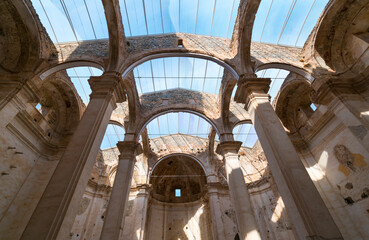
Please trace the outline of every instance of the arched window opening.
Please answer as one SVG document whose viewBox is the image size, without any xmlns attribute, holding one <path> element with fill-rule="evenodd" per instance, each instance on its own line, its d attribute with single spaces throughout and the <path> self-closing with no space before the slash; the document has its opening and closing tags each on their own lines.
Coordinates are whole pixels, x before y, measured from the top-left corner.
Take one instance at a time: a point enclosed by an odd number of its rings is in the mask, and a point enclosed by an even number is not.
<svg viewBox="0 0 369 240">
<path fill-rule="evenodd" d="M 313 103 L 311 103 L 310 108 L 314 111 L 316 111 L 317 107 L 317 105 Z"/>
<path fill-rule="evenodd" d="M 48 108 L 44 106 L 39 102 L 38 102 L 35 107 L 38 112 L 45 117 L 47 115 L 49 108 Z"/>
</svg>

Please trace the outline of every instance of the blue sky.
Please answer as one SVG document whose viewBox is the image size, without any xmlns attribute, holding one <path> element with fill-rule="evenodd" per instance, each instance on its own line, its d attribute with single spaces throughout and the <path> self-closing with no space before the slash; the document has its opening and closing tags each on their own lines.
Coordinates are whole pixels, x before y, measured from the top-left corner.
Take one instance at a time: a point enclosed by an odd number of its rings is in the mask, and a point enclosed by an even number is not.
<svg viewBox="0 0 369 240">
<path fill-rule="evenodd" d="M 240 0 L 119 0 L 122 18 L 126 36 L 134 36 L 180 32 L 228 38 L 232 37 L 233 30 Z M 252 41 L 274 44 L 302 47 L 316 23 L 321 13 L 329 0 L 262 0 L 255 19 L 252 36 Z M 133 72 L 135 77 L 138 93 L 141 94 L 179 88 L 215 94 L 218 94 L 221 80 L 224 69 L 216 63 L 206 60 L 180 57 L 173 57 L 148 61 L 135 68 Z M 31 0 L 43 24 L 54 43 L 108 38 L 108 31 L 103 6 L 101 0 Z M 172 133 L 178 133 L 191 134 L 202 137 L 207 137 L 210 125 L 203 119 L 187 113 L 170 113 L 153 120 L 148 126 L 149 137 L 154 137 Z M 91 92 L 87 81 L 90 76 L 98 76 L 102 74 L 101 70 L 90 67 L 79 67 L 66 70 L 86 106 Z M 256 73 L 260 77 L 270 77 L 272 81 L 269 93 L 273 100 L 289 71 L 277 69 L 267 69 Z M 250 125 L 239 125 L 233 131 L 236 140 L 243 141 L 244 146 L 252 147 L 257 139 L 254 128 Z M 101 148 L 113 147 L 118 140 L 123 140 L 124 129 L 118 126 L 109 125 L 102 144 Z M 178 122 L 168 126 L 168 122 Z"/>
<path fill-rule="evenodd" d="M 164 58 L 147 61 L 134 69 L 133 73 L 134 73 L 137 89 L 139 94 L 143 94 L 179 88 L 215 94 L 218 94 L 224 70 L 220 65 L 211 61 L 196 58 L 180 57 L 171 57 L 169 58 Z"/>
</svg>

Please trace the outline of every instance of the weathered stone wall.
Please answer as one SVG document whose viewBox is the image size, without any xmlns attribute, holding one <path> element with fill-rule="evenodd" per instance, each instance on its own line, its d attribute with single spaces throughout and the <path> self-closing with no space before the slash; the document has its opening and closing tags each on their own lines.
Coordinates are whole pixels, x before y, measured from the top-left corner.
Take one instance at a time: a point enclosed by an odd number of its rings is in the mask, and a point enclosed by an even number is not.
<svg viewBox="0 0 369 240">
<path fill-rule="evenodd" d="M 88 239 L 91 240 L 100 240 L 101 230 L 104 222 L 105 212 L 107 208 L 110 195 L 104 191 L 98 191 L 90 186 L 88 186 L 82 199 L 79 207 L 77 215 L 70 234 L 72 240 Z"/>
<path fill-rule="evenodd" d="M 0 202 L 0 235 L 5 239 L 18 239 L 22 233 L 48 182 L 57 164 L 62 150 L 50 143 L 50 136 L 53 131 L 53 125 L 49 123 L 50 118 L 46 119 L 35 107 L 36 103 L 32 103 L 29 95 L 23 90 L 6 105 L 0 112 L 0 173 L 0 191 L 1 195 Z"/>
<path fill-rule="evenodd" d="M 233 240 L 237 232 L 235 213 L 231 204 L 227 182 L 224 176 L 223 164 L 220 156 L 216 154 L 209 159 L 208 139 L 179 134 L 166 136 L 150 139 L 150 149 L 148 157 L 141 154 L 137 156 L 123 228 L 120 239 L 138 239 L 142 224 L 146 224 L 145 239 L 172 239 L 169 237 L 184 234 L 189 239 L 212 239 L 211 218 L 206 194 L 201 200 L 189 203 L 181 203 L 173 204 L 160 202 L 150 197 L 146 198 L 138 197 L 140 185 L 148 184 L 147 173 L 162 157 L 177 153 L 188 154 L 198 159 L 204 167 L 207 175 L 215 175 L 219 177 L 218 199 L 221 215 L 220 220 L 224 227 L 226 239 Z M 289 222 L 283 202 L 279 195 L 269 171 L 267 161 L 258 142 L 253 149 L 242 147 L 239 153 L 241 165 L 249 191 L 254 211 L 263 239 L 294 239 L 293 224 Z M 96 163 L 83 199 L 80 208 L 86 210 L 77 216 L 71 234 L 73 239 L 98 239 L 102 226 L 104 212 L 106 208 L 111 185 L 113 184 L 119 151 L 115 148 L 103 150 L 101 156 Z M 149 202 L 146 213 L 145 204 L 144 200 Z M 146 214 L 146 223 L 141 222 Z"/>
<path fill-rule="evenodd" d="M 181 33 L 171 34 L 136 37 L 127 38 L 127 49 L 128 55 L 121 72 L 130 65 L 144 57 L 152 54 L 169 52 L 186 53 L 198 53 L 207 55 L 224 61 L 231 65 L 240 75 L 238 63 L 233 59 L 234 55 L 230 45 L 232 41 L 228 39 L 205 36 Z M 90 61 L 99 64 L 104 67 L 104 61 L 108 56 L 108 40 L 93 40 L 80 43 L 73 42 L 57 44 L 56 47 L 59 51 L 58 56 L 51 59 L 51 63 L 58 63 L 78 61 Z M 255 61 L 257 66 L 264 64 L 273 63 L 289 64 L 297 67 L 304 68 L 304 63 L 300 54 L 301 48 L 288 47 L 254 42 L 251 45 L 251 56 Z M 183 40 L 183 47 L 178 47 L 178 40 Z"/>
<path fill-rule="evenodd" d="M 289 219 L 287 215 L 284 203 L 277 190 L 275 185 L 271 182 L 265 182 L 257 185 L 250 189 L 249 189 L 251 201 L 258 226 L 262 239 L 298 239 L 294 231 L 293 223 Z"/>
<path fill-rule="evenodd" d="M 368 209 L 369 200 L 368 196 L 369 182 L 369 152 L 358 139 L 365 137 L 368 130 L 364 126 L 348 128 L 337 115 L 324 105 L 319 105 L 318 109 L 305 122 L 305 126 L 299 130 L 306 144 L 304 149 L 299 150 L 301 159 L 320 193 L 330 212 L 345 239 L 365 239 L 369 237 L 369 231 L 365 226 L 369 224 Z M 344 117 L 349 118 L 349 114 Z"/>
<path fill-rule="evenodd" d="M 189 239 L 193 240 L 195 239 L 208 240 L 212 239 L 211 226 L 211 222 L 207 205 L 201 201 L 197 202 L 178 204 L 161 203 L 151 199 L 150 204 L 150 209 L 148 215 L 147 229 L 145 240 L 168 239 Z"/>
</svg>

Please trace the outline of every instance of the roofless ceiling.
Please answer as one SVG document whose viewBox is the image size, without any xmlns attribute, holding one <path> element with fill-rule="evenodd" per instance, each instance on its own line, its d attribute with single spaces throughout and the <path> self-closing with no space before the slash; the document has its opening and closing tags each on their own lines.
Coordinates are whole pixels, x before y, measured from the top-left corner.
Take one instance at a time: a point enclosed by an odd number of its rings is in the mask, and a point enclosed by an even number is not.
<svg viewBox="0 0 369 240">
<path fill-rule="evenodd" d="M 120 8 L 126 37 L 180 32 L 228 38 L 232 36 L 240 0 L 134 0 L 119 0 Z M 253 30 L 252 40 L 259 42 L 302 47 L 321 13 L 329 0 L 262 0 L 257 13 Z M 77 41 L 108 38 L 108 29 L 101 0 L 31 0 L 42 22 L 54 43 Z"/>
<path fill-rule="evenodd" d="M 129 37 L 158 34 L 177 33 L 188 33 L 226 38 L 231 39 L 237 16 L 240 0 L 119 0 L 120 8 L 125 35 Z M 179 88 L 214 94 L 218 95 L 224 68 L 211 61 L 186 57 L 171 57 L 151 60 L 145 62 L 133 69 L 138 94 L 145 94 Z M 328 0 L 261 0 L 253 28 L 252 41 L 259 42 L 300 47 L 304 44 Z M 54 43 L 73 42 L 108 38 L 108 31 L 102 0 L 31 0 L 33 5 L 49 35 Z M 184 113 L 170 113 L 154 119 L 148 126 L 148 133 L 150 138 L 176 133 L 189 134 L 206 138 L 210 130 L 210 126 L 200 127 L 207 122 L 199 117 Z M 90 67 L 69 68 L 67 72 L 86 106 L 91 92 L 87 81 L 88 77 L 101 75 L 103 71 Z M 273 99 L 289 72 L 284 70 L 276 69 L 268 69 L 257 72 L 258 77 L 270 77 L 272 81 L 269 93 Z M 233 131 L 236 140 L 242 140 L 245 146 L 252 147 L 257 139 L 255 131 L 251 125 L 239 125 Z M 102 148 L 115 146 L 117 140 L 123 140 L 124 128 L 109 126 L 103 142 Z M 172 120 L 177 124 L 171 124 Z"/>
</svg>

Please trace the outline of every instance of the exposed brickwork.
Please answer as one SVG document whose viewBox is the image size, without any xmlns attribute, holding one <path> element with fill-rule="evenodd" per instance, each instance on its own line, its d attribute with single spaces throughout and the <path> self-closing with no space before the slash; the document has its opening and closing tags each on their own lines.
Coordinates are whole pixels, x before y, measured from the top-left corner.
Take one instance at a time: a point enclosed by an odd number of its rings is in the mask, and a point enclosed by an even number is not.
<svg viewBox="0 0 369 240">
<path fill-rule="evenodd" d="M 300 48 L 281 46 L 255 42 L 251 42 L 251 57 L 257 61 L 256 65 L 271 63 L 284 63 L 294 65 L 294 66 L 303 68 L 303 62 L 299 60 L 302 58 L 300 56 L 301 50 Z"/>
<path fill-rule="evenodd" d="M 109 43 L 107 39 L 104 40 L 88 41 L 78 43 L 76 42 L 72 42 L 57 44 L 56 47 L 58 49 L 59 53 L 57 57 L 58 62 L 74 61 L 83 60 L 91 60 L 95 62 L 100 63 L 103 67 L 104 59 L 107 59 L 109 54 Z M 54 57 L 53 61 L 57 60 Z"/>
<path fill-rule="evenodd" d="M 162 107 L 172 108 L 173 106 L 179 104 L 185 108 L 189 109 L 194 108 L 200 109 L 206 113 L 209 118 L 217 118 L 219 115 L 218 110 L 216 104 L 216 95 L 182 89 L 177 89 L 150 94 L 141 95 L 140 100 L 142 109 L 145 115 L 150 115 L 150 111 L 157 108 Z"/>
<path fill-rule="evenodd" d="M 229 39 L 214 37 L 191 34 L 181 33 L 177 33 L 173 34 L 169 34 L 148 36 L 138 37 L 131 37 L 127 38 L 128 43 L 129 41 L 129 46 L 127 50 L 129 54 L 139 54 L 143 52 L 159 50 L 160 49 L 179 49 L 178 44 L 178 40 L 182 39 L 183 43 L 183 50 L 199 52 L 204 52 L 212 56 L 216 56 L 221 59 L 231 58 L 232 54 L 230 50 L 230 41 Z"/>
<path fill-rule="evenodd" d="M 156 53 L 174 52 L 183 53 L 187 52 L 205 54 L 225 61 L 232 66 L 238 71 L 240 62 L 235 59 L 230 46 L 232 40 L 228 39 L 190 34 L 178 33 L 176 34 L 171 34 L 136 37 L 126 38 L 129 45 L 127 48 L 128 57 L 125 63 L 123 69 L 138 60 L 145 56 Z M 109 50 L 108 40 L 97 40 L 95 41 L 88 41 L 80 43 L 73 42 L 60 44 L 56 46 L 59 51 L 58 58 L 58 62 L 79 61 L 92 61 L 100 64 L 104 67 L 104 59 L 108 58 Z M 251 45 L 251 55 L 255 60 L 257 65 L 272 63 L 281 63 L 290 64 L 299 67 L 303 67 L 300 56 L 301 48 L 287 47 L 253 42 Z M 183 39 L 183 48 L 178 47 L 178 40 Z"/>
</svg>

